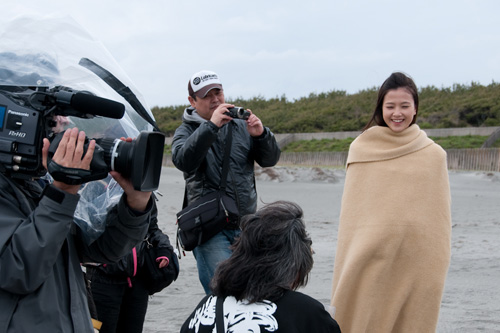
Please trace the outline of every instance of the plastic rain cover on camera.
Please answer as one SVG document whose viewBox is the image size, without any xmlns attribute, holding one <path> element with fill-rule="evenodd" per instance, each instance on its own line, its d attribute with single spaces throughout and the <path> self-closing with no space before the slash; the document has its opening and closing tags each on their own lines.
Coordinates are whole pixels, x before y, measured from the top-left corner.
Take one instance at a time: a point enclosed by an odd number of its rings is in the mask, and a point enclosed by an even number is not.
<svg viewBox="0 0 500 333">
<path fill-rule="evenodd" d="M 121 120 L 97 116 L 91 119 L 84 119 L 76 117 L 66 117 L 65 127 L 77 127 L 85 132 L 88 138 L 110 137 L 114 138 L 127 137 L 136 138 L 140 132 L 153 130 L 153 126 L 141 117 L 126 99 L 100 77 L 86 67 L 80 64 L 82 59 L 87 59 L 105 69 L 130 89 L 150 118 L 154 123 L 154 117 L 141 96 L 128 77 L 103 45 L 94 39 L 89 33 L 69 16 L 47 16 L 43 17 L 21 16 L 8 23 L 0 36 L 0 85 L 23 86 L 64 86 L 74 90 L 90 92 L 96 96 L 116 101 L 125 105 L 125 115 Z M 109 176 L 104 179 L 83 184 L 80 193 L 81 197 L 75 213 L 75 220 L 86 236 L 88 242 L 94 241 L 104 230 L 107 210 L 118 202 L 123 192 L 120 186 Z"/>
</svg>

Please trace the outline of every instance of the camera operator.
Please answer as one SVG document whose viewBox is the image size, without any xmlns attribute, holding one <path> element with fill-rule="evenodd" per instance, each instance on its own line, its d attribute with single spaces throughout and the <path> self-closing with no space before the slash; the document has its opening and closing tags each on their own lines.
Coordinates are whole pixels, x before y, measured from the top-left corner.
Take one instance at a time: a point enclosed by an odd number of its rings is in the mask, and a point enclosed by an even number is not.
<svg viewBox="0 0 500 333">
<path fill-rule="evenodd" d="M 256 212 L 257 196 L 254 175 L 254 162 L 265 168 L 273 166 L 279 161 L 280 149 L 272 132 L 262 124 L 261 120 L 250 111 L 247 119 L 232 118 L 228 110 L 235 105 L 225 103 L 224 92 L 217 74 L 210 71 L 201 71 L 193 75 L 188 83 L 189 101 L 191 106 L 184 111 L 182 124 L 176 129 L 172 144 L 172 160 L 175 166 L 184 173 L 186 184 L 186 195 L 184 205 L 190 204 L 201 197 L 218 190 L 221 178 L 227 177 L 226 193 L 235 201 L 240 216 Z M 231 255 L 229 247 L 240 233 L 239 221 L 235 221 L 223 230 L 204 243 L 194 248 L 193 253 L 196 259 L 200 281 L 206 293 L 210 294 L 209 283 L 213 276 L 217 264 Z M 230 128 L 232 132 L 232 142 L 229 163 L 228 174 L 221 175 L 225 149 L 225 144 Z M 232 121 L 232 126 L 227 125 Z"/>
<path fill-rule="evenodd" d="M 110 263 L 118 260 L 137 244 L 143 240 L 152 216 L 154 202 L 151 198 L 151 192 L 135 191 L 131 182 L 115 171 L 109 172 L 123 189 L 124 193 L 117 205 L 110 208 L 107 214 L 105 232 L 91 244 L 84 241 L 82 232 L 73 221 L 73 215 L 79 200 L 78 191 L 81 185 L 72 185 L 56 180 L 42 189 L 36 179 L 30 180 L 11 177 L 0 164 L 0 243 L 0 317 L 0 332 L 93 332 L 89 311 L 85 284 L 80 263 L 87 261 Z M 84 154 L 85 133 L 74 128 L 66 130 L 52 159 L 62 167 L 89 170 L 96 142 L 91 140 Z M 46 169 L 50 142 L 45 138 L 43 143 L 42 156 L 43 164 Z"/>
</svg>

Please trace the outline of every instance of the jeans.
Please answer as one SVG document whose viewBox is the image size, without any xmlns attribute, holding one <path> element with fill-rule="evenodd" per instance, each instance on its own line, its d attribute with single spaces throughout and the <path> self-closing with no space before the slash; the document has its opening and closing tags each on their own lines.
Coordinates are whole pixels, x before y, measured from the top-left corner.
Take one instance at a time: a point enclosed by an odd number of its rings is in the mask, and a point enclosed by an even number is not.
<svg viewBox="0 0 500 333">
<path fill-rule="evenodd" d="M 218 263 L 230 257 L 232 252 L 228 247 L 235 242 L 235 238 L 242 232 L 238 229 L 235 230 L 225 229 L 203 244 L 196 247 L 193 251 L 194 256 L 197 262 L 197 264 L 199 279 L 203 287 L 206 294 L 210 294 L 211 290 L 209 286 L 211 280 L 214 275 L 215 270 Z"/>
</svg>

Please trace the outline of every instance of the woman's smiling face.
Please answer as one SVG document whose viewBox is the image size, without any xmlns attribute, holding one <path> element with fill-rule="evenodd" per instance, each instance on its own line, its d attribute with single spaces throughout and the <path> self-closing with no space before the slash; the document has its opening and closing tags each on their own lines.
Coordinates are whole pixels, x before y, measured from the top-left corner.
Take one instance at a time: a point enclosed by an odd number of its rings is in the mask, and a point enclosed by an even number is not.
<svg viewBox="0 0 500 333">
<path fill-rule="evenodd" d="M 401 132 L 410 126 L 417 111 L 415 105 L 412 94 L 405 88 L 396 88 L 398 89 L 389 90 L 384 97 L 383 106 L 383 118 L 388 127 L 395 132 Z"/>
</svg>

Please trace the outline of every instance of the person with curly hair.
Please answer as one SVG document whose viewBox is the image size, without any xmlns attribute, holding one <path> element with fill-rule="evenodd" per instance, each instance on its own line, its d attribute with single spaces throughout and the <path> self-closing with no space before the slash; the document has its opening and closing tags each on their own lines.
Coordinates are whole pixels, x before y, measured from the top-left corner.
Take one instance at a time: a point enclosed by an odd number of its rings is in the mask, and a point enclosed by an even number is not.
<svg viewBox="0 0 500 333">
<path fill-rule="evenodd" d="M 241 225 L 242 229 L 241 234 L 232 247 L 233 252 L 230 258 L 220 263 L 211 282 L 212 294 L 205 296 L 181 328 L 181 332 L 215 332 L 216 325 L 223 325 L 224 332 L 340 332 L 339 326 L 320 302 L 296 290 L 307 284 L 309 274 L 313 266 L 312 242 L 306 230 L 302 210 L 297 204 L 285 201 L 278 201 L 262 207 L 256 213 L 244 216 Z M 216 319 L 216 310 L 221 311 L 222 317 Z"/>
</svg>

